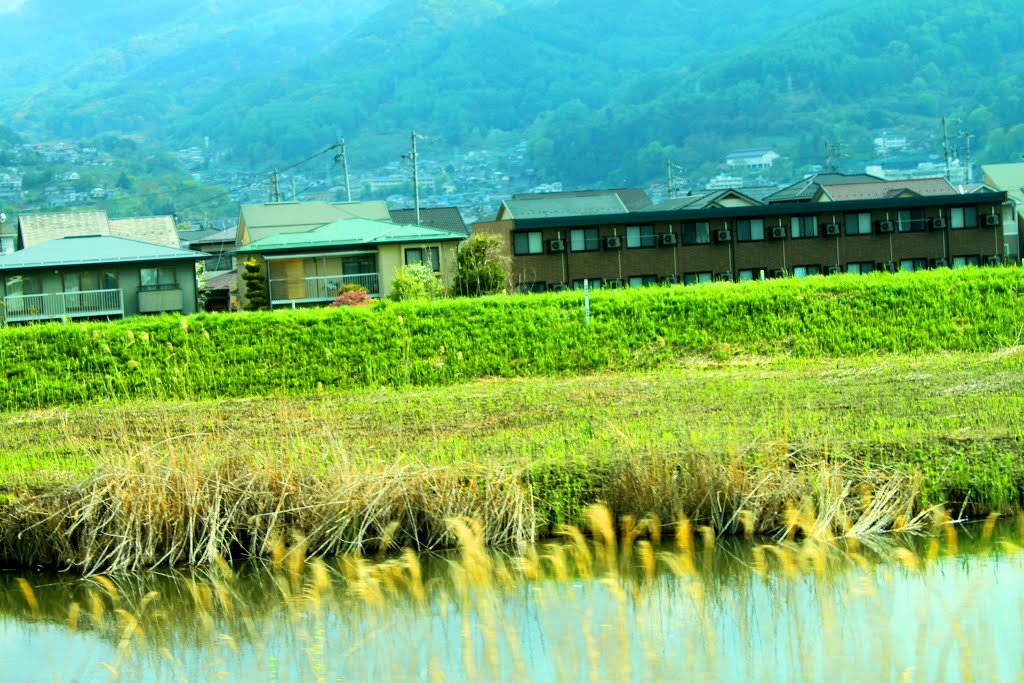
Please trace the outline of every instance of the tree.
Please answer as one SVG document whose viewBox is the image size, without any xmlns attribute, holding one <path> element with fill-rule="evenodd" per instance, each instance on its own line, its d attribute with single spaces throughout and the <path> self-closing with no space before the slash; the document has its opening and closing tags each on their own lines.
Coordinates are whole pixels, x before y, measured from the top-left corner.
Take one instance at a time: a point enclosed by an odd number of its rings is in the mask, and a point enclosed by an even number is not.
<svg viewBox="0 0 1024 683">
<path fill-rule="evenodd" d="M 402 301 L 416 299 L 433 299 L 442 296 L 442 288 L 439 278 L 429 266 L 421 263 L 404 265 L 396 274 L 391 283 L 392 287 L 389 298 L 394 301 Z"/>
<path fill-rule="evenodd" d="M 457 266 L 454 282 L 454 289 L 457 294 L 464 296 L 478 296 L 496 293 L 503 290 L 507 275 L 502 254 L 502 241 L 499 236 L 478 234 L 471 237 L 462 244 L 457 255 Z"/>
<path fill-rule="evenodd" d="M 241 276 L 246 285 L 246 296 L 247 302 L 244 306 L 245 310 L 264 310 L 269 308 L 269 299 L 267 286 L 262 274 L 260 263 L 252 256 L 244 264 L 244 270 Z"/>
</svg>

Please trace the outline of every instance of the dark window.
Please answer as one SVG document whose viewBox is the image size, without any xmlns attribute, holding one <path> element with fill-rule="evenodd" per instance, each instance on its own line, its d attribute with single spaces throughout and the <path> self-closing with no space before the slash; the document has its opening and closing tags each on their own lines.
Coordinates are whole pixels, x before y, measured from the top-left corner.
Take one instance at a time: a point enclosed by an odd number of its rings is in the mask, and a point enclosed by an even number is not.
<svg viewBox="0 0 1024 683">
<path fill-rule="evenodd" d="M 516 291 L 519 293 L 543 293 L 546 289 L 546 282 L 537 281 L 535 282 L 521 282 L 516 285 Z"/>
<path fill-rule="evenodd" d="M 817 216 L 793 216 L 791 219 L 791 237 L 795 239 L 815 237 L 819 237 L 819 229 Z"/>
<path fill-rule="evenodd" d="M 626 244 L 627 248 L 643 248 L 656 246 L 656 240 L 655 227 L 652 225 L 643 225 L 639 226 L 626 226 Z"/>
<path fill-rule="evenodd" d="M 980 257 L 976 255 L 971 255 L 967 256 L 954 256 L 952 259 L 952 268 L 963 268 L 969 266 L 980 266 Z"/>
<path fill-rule="evenodd" d="M 432 270 L 436 272 L 440 271 L 440 264 L 439 247 L 426 247 L 424 248 L 409 248 L 405 250 L 405 261 L 406 265 L 418 264 L 421 263 L 430 266 Z"/>
<path fill-rule="evenodd" d="M 600 251 L 600 236 L 598 228 L 586 228 L 584 229 L 576 229 L 570 230 L 570 250 L 574 252 L 595 251 Z"/>
<path fill-rule="evenodd" d="M 599 278 L 587 278 L 589 290 L 601 289 L 602 280 Z M 575 290 L 582 290 L 584 287 L 584 279 L 574 279 L 572 282 L 572 288 Z"/>
<path fill-rule="evenodd" d="M 514 255 L 523 255 L 544 254 L 544 244 L 542 232 L 525 232 L 523 233 L 514 233 L 513 238 Z"/>
<path fill-rule="evenodd" d="M 874 262 L 849 262 L 846 267 L 846 273 L 865 274 L 875 271 L 875 266 Z"/>
<path fill-rule="evenodd" d="M 710 224 L 707 222 L 698 222 L 696 223 L 687 223 L 682 225 L 682 241 L 684 245 L 706 244 L 710 244 Z"/>
<path fill-rule="evenodd" d="M 951 220 L 950 225 L 950 229 L 960 229 L 977 227 L 977 207 L 953 207 L 950 211 L 950 216 Z"/>
<path fill-rule="evenodd" d="M 861 213 L 851 213 L 845 214 L 846 235 L 867 235 L 872 234 L 871 214 L 866 212 Z"/>
<path fill-rule="evenodd" d="M 737 221 L 736 227 L 737 233 L 737 240 L 741 242 L 746 241 L 759 241 L 764 240 L 764 223 L 763 219 L 742 219 Z"/>
<path fill-rule="evenodd" d="M 820 275 L 822 271 L 820 265 L 806 265 L 802 266 L 796 266 L 792 268 L 792 275 L 797 278 L 804 277 L 811 275 Z"/>
<path fill-rule="evenodd" d="M 683 283 L 688 285 L 700 283 L 711 282 L 713 281 L 713 276 L 712 272 L 695 272 L 691 273 L 684 273 L 683 278 Z"/>
<path fill-rule="evenodd" d="M 897 215 L 898 219 L 898 232 L 923 232 L 928 228 L 923 209 L 910 209 L 908 210 L 900 210 Z"/>
<path fill-rule="evenodd" d="M 178 287 L 176 280 L 176 269 L 172 266 L 167 267 L 145 268 L 140 269 L 140 291 L 149 291 L 175 289 Z"/>
<path fill-rule="evenodd" d="M 900 270 L 909 271 L 922 270 L 928 268 L 928 260 L 925 258 L 911 258 L 909 259 L 902 259 L 899 263 Z"/>
<path fill-rule="evenodd" d="M 628 281 L 629 287 L 640 287 L 655 284 L 659 281 L 657 275 L 640 275 L 636 276 L 629 276 Z"/>
</svg>

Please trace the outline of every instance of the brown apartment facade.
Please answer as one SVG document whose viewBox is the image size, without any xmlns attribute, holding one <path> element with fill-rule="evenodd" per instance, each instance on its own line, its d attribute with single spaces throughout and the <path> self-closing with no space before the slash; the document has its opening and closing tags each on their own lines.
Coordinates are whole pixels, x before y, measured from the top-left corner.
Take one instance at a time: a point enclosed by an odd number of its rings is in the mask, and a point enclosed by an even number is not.
<svg viewBox="0 0 1024 683">
<path fill-rule="evenodd" d="M 716 280 L 745 280 L 806 275 L 993 265 L 1003 262 L 1006 251 L 1003 231 L 1005 192 L 981 192 L 967 195 L 909 196 L 853 201 L 802 202 L 662 211 L 656 209 L 613 215 L 498 220 L 474 225 L 475 233 L 500 235 L 510 260 L 513 285 L 519 291 L 542 291 L 581 287 L 586 279 L 592 287 L 636 286 L 655 283 L 693 283 Z"/>
</svg>

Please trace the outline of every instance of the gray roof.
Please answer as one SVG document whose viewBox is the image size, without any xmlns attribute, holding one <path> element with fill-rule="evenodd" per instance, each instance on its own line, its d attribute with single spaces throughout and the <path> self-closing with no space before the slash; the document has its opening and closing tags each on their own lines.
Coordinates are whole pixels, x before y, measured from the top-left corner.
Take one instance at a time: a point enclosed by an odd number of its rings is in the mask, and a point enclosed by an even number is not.
<svg viewBox="0 0 1024 683">
<path fill-rule="evenodd" d="M 342 218 L 366 218 L 374 220 L 391 220 L 385 202 L 381 201 L 351 202 L 294 201 L 292 202 L 276 202 L 260 204 L 245 204 L 241 206 L 241 216 L 248 230 L 286 227 L 307 229 L 318 227 Z"/>
<path fill-rule="evenodd" d="M 22 244 L 25 249 L 59 238 L 79 236 L 98 235 L 116 236 L 176 248 L 180 246 L 175 223 L 172 216 L 162 216 L 116 219 L 110 220 L 105 211 L 90 211 L 41 214 L 23 214 L 19 216 L 19 228 Z"/>
<path fill-rule="evenodd" d="M 219 231 L 210 231 L 203 235 L 194 239 L 187 240 L 190 245 L 195 245 L 218 244 L 229 242 L 234 243 L 236 238 L 237 226 L 232 227 Z M 184 234 L 182 239 L 187 239 Z"/>
<path fill-rule="evenodd" d="M 468 235 L 469 231 L 457 207 L 441 207 L 439 208 L 420 208 L 420 224 L 426 226 L 451 232 L 456 232 Z M 389 211 L 392 223 L 411 225 L 415 223 L 415 209 L 391 209 Z"/>
<path fill-rule="evenodd" d="M 518 220 L 541 218 L 549 218 L 578 215 L 601 215 L 627 213 L 627 209 L 617 195 L 595 195 L 591 196 L 562 196 L 538 198 L 504 200 L 501 208 L 512 218 Z"/>
<path fill-rule="evenodd" d="M 643 188 L 618 188 L 616 189 L 580 190 L 572 191 L 537 193 L 522 193 L 513 195 L 512 200 L 529 199 L 557 199 L 563 197 L 590 197 L 616 195 L 628 211 L 637 211 L 653 205 L 651 200 Z"/>
<path fill-rule="evenodd" d="M 847 183 L 856 183 L 877 182 L 883 179 L 867 174 L 818 173 L 805 178 L 766 197 L 765 201 L 772 203 L 788 201 L 813 201 L 818 194 L 822 185 L 835 185 Z"/>
<path fill-rule="evenodd" d="M 47 241 L 0 258 L 0 272 L 14 270 L 25 270 L 137 262 L 153 262 L 187 260 L 196 261 L 208 257 L 205 253 L 107 235 L 89 235 L 64 237 Z"/>
<path fill-rule="evenodd" d="M 697 210 L 723 206 L 719 202 L 728 195 L 732 194 L 748 201 L 753 205 L 758 205 L 763 203 L 760 199 L 752 196 L 745 191 L 733 189 L 706 191 L 691 193 L 686 196 L 670 199 L 644 209 L 643 212 L 662 211 Z"/>
</svg>

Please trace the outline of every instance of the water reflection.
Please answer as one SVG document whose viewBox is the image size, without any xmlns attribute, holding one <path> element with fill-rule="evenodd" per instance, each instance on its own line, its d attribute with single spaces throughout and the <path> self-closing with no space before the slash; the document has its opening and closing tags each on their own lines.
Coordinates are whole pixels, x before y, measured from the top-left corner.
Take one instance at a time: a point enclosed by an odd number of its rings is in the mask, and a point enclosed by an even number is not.
<svg viewBox="0 0 1024 683">
<path fill-rule="evenodd" d="M 894 536 L 871 543 L 848 546 L 812 541 L 779 545 L 720 541 L 711 546 L 669 545 L 573 542 L 543 545 L 517 553 L 482 550 L 468 524 L 463 553 L 307 562 L 297 552 L 278 561 L 194 571 L 80 579 L 54 575 L 0 575 L 0 669 L 10 681 L 204 680 L 291 681 L 322 680 L 695 680 L 775 681 L 1016 679 L 1024 667 L 1018 646 L 1024 593 L 1020 532 L 1014 524 L 1003 524 L 986 540 L 979 525 L 963 528 L 957 536 Z"/>
</svg>

